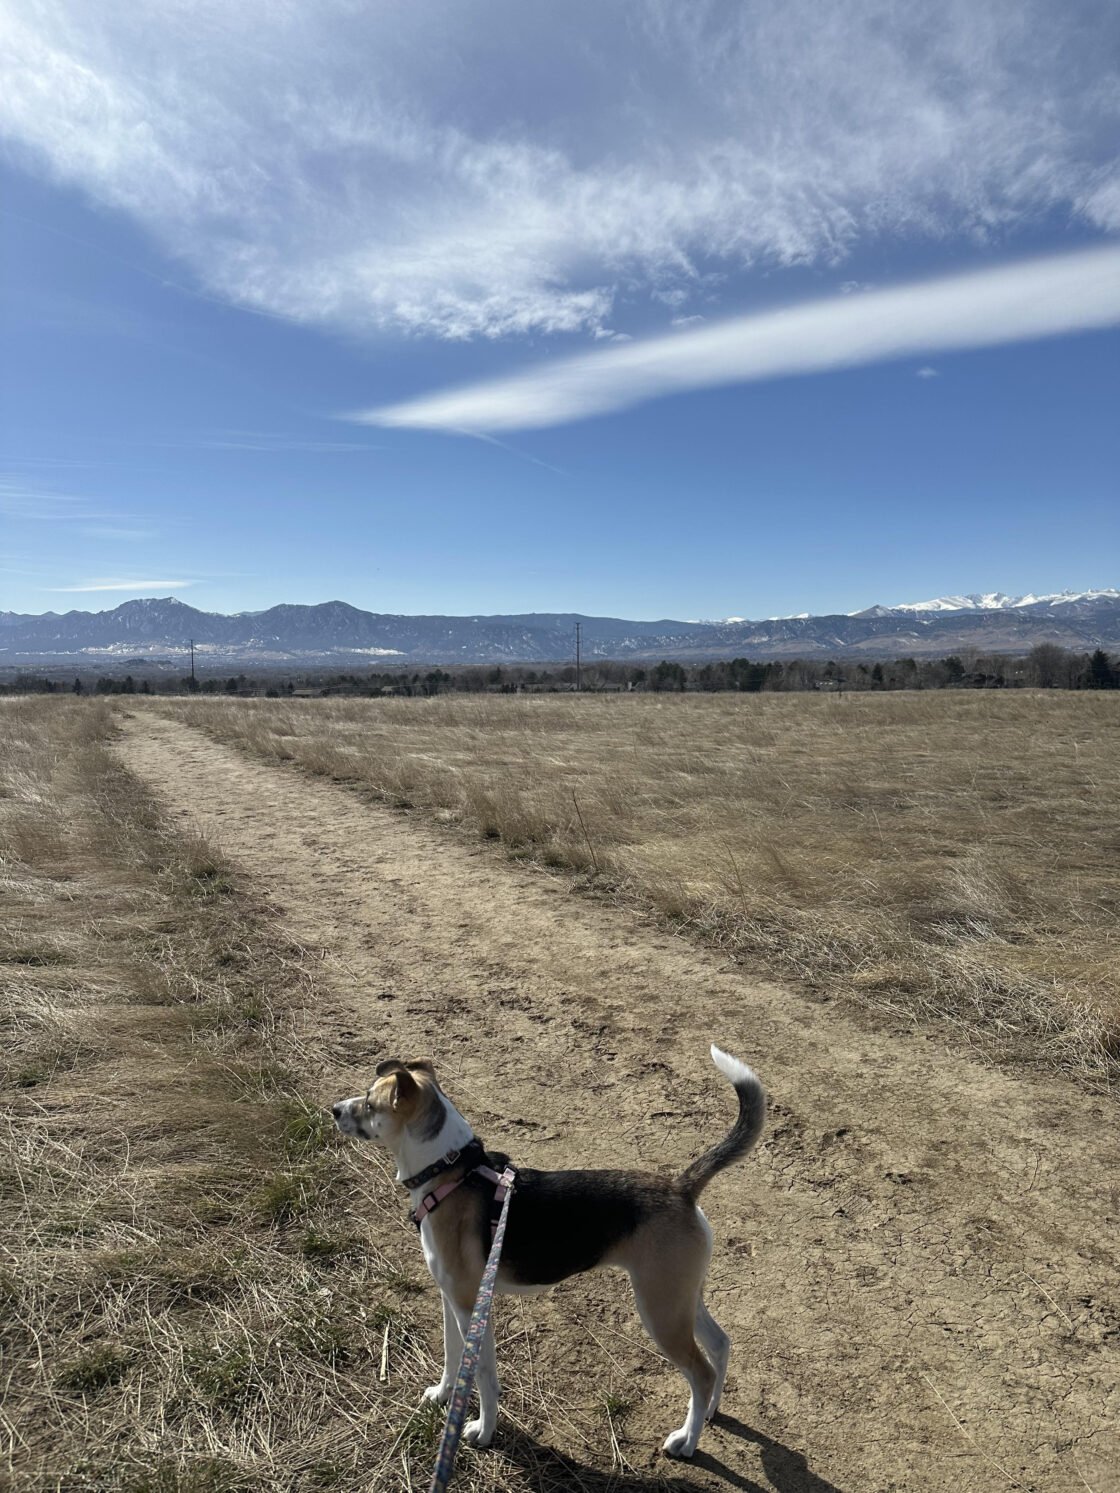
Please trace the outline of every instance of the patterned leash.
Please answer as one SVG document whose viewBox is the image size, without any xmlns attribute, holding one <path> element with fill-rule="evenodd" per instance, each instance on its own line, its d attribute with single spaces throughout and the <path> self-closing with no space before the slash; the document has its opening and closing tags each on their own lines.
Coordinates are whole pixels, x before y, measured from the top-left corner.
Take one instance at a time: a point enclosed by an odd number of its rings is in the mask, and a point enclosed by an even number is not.
<svg viewBox="0 0 1120 1493">
<path fill-rule="evenodd" d="M 455 1459 L 462 1434 L 466 1410 L 476 1375 L 482 1344 L 489 1321 L 498 1269 L 515 1175 L 512 1168 L 507 1167 L 498 1180 L 497 1203 L 504 1188 L 500 1215 L 494 1228 L 492 1245 L 472 1314 L 432 1478 L 429 1493 L 441 1493 L 448 1488 L 453 1473 Z"/>
</svg>

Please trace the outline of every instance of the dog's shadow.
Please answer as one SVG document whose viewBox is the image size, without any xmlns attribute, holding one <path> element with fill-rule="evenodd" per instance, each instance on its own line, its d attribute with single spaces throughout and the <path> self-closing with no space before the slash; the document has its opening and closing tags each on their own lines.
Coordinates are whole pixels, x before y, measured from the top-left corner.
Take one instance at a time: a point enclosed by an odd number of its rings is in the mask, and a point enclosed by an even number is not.
<svg viewBox="0 0 1120 1493">
<path fill-rule="evenodd" d="M 525 1432 L 506 1427 L 500 1446 L 501 1453 L 525 1472 L 531 1486 L 543 1490 L 570 1489 L 585 1493 L 649 1493 L 656 1489 L 663 1493 L 696 1493 L 696 1482 L 675 1474 L 675 1466 L 695 1467 L 720 1479 L 727 1486 L 745 1493 L 844 1493 L 839 1487 L 810 1470 L 805 1456 L 731 1416 L 719 1414 L 713 1424 L 727 1434 L 757 1445 L 768 1482 L 765 1486 L 730 1467 L 702 1445 L 688 1464 L 675 1464 L 666 1458 L 645 1474 L 593 1468 L 564 1455 Z"/>
<path fill-rule="evenodd" d="M 776 1441 L 734 1417 L 720 1412 L 712 1424 L 729 1434 L 759 1446 L 762 1465 L 772 1489 L 777 1493 L 843 1493 L 836 1485 L 812 1471 L 804 1454 Z M 749 1490 L 758 1489 L 757 1484 L 729 1468 L 712 1455 L 702 1443 L 692 1461 L 694 1465 L 705 1467 L 723 1477 L 731 1487 Z"/>
</svg>

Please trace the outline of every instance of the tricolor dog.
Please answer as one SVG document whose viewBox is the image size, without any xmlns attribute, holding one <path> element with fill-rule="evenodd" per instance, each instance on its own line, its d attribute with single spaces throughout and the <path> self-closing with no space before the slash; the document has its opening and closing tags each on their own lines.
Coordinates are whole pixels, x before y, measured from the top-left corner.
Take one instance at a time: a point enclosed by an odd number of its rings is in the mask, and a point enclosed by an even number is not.
<svg viewBox="0 0 1120 1493">
<path fill-rule="evenodd" d="M 543 1289 L 583 1270 L 614 1265 L 630 1275 L 641 1320 L 658 1346 L 683 1374 L 691 1391 L 687 1419 L 663 1444 L 670 1456 L 689 1457 L 695 1451 L 703 1423 L 718 1411 L 731 1342 L 703 1303 L 702 1294 L 711 1252 L 712 1232 L 697 1200 L 712 1176 L 751 1150 L 765 1122 L 766 1099 L 759 1079 L 748 1066 L 713 1045 L 712 1060 L 736 1089 L 740 1113 L 731 1131 L 674 1179 L 633 1171 L 517 1169 L 496 1290 L 523 1294 Z M 424 1392 L 425 1400 L 446 1403 L 455 1379 L 463 1341 L 490 1247 L 494 1182 L 509 1162 L 504 1154 L 484 1152 L 471 1127 L 442 1090 L 429 1061 L 383 1061 L 368 1093 L 335 1103 L 331 1110 L 341 1133 L 385 1145 L 395 1156 L 398 1180 L 408 1189 L 426 1263 L 443 1296 L 444 1364 L 441 1381 Z M 494 1434 L 499 1391 L 492 1329 L 483 1346 L 478 1377 L 480 1413 L 463 1431 L 467 1441 L 486 1447 Z"/>
</svg>

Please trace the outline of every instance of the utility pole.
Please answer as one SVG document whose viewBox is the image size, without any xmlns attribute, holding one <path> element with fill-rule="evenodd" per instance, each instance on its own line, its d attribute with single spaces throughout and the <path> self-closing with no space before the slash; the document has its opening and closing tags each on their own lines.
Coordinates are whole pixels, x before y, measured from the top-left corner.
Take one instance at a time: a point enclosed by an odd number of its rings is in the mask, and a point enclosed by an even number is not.
<svg viewBox="0 0 1120 1493">
<path fill-rule="evenodd" d="M 576 674 L 576 688 L 577 692 L 581 692 L 581 624 L 578 620 L 575 624 L 575 652 Z"/>
<path fill-rule="evenodd" d="M 194 641 L 192 638 L 189 645 L 190 647 L 191 669 L 191 676 L 192 685 L 196 682 L 195 675 Z"/>
</svg>

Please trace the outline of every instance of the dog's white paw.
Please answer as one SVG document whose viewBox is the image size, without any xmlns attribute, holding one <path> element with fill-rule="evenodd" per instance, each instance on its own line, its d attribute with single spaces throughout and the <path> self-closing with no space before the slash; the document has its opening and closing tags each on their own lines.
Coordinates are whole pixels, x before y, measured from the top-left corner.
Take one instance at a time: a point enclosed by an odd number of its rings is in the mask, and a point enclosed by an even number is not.
<svg viewBox="0 0 1120 1493">
<path fill-rule="evenodd" d="M 663 1449 L 666 1454 L 675 1458 L 690 1458 L 695 1450 L 695 1443 L 691 1441 L 686 1426 L 668 1435 L 663 1445 Z"/>
<path fill-rule="evenodd" d="M 452 1391 L 452 1384 L 440 1382 L 425 1389 L 422 1395 L 422 1402 L 444 1405 L 448 1402 Z"/>
<path fill-rule="evenodd" d="M 488 1447 L 493 1437 L 493 1427 L 486 1428 L 480 1418 L 467 1423 L 463 1432 L 463 1439 L 470 1444 L 479 1447 Z"/>
</svg>

